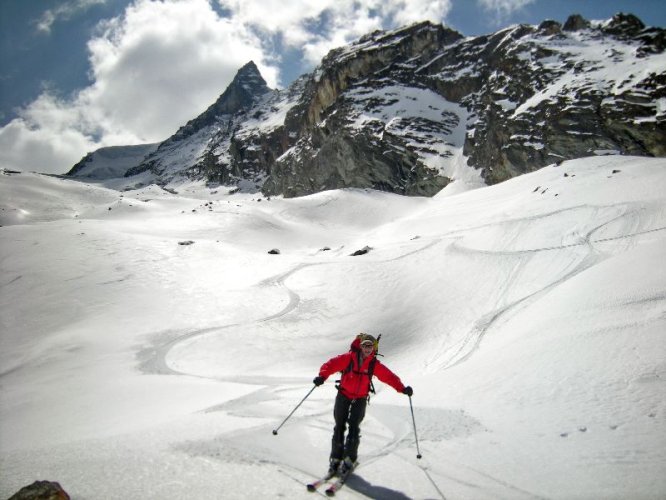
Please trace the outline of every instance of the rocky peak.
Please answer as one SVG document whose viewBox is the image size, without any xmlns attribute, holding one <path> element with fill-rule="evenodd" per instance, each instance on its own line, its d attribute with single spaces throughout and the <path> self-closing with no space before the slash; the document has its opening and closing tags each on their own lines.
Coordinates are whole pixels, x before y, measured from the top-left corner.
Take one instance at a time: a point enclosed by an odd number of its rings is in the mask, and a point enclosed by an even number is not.
<svg viewBox="0 0 666 500">
<path fill-rule="evenodd" d="M 609 21 L 602 26 L 602 30 L 606 33 L 624 38 L 634 37 L 644 30 L 645 26 L 639 18 L 632 14 L 618 13 Z"/>
<path fill-rule="evenodd" d="M 569 16 L 564 25 L 563 28 L 564 31 L 579 31 L 590 27 L 589 21 L 585 20 L 581 15 L 577 14 L 572 14 L 574 15 Z"/>
<path fill-rule="evenodd" d="M 216 122 L 221 115 L 233 115 L 239 112 L 248 110 L 266 93 L 271 92 L 255 63 L 250 61 L 238 70 L 237 74 L 227 88 L 214 104 L 209 107 L 206 111 L 177 131 L 171 140 L 181 140 Z"/>
<path fill-rule="evenodd" d="M 538 28 L 539 33 L 547 36 L 551 35 L 555 35 L 560 33 L 562 29 L 562 25 L 558 22 L 553 20 L 546 20 L 541 23 Z"/>
</svg>

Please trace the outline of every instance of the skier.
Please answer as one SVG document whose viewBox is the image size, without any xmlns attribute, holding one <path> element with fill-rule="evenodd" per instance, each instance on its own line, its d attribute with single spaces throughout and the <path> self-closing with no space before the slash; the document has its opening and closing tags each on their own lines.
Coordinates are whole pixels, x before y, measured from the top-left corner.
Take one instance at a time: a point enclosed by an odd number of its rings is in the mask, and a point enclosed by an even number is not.
<svg viewBox="0 0 666 500">
<path fill-rule="evenodd" d="M 350 351 L 332 358 L 323 364 L 313 381 L 316 386 L 322 385 L 329 376 L 336 372 L 342 372 L 334 407 L 335 428 L 333 432 L 331 452 L 329 462 L 329 476 L 338 475 L 344 477 L 350 473 L 356 462 L 360 436 L 360 424 L 364 417 L 373 374 L 381 381 L 391 386 L 397 391 L 411 397 L 413 393 L 412 388 L 403 384 L 398 376 L 381 363 L 376 357 L 378 342 L 372 335 L 361 332 L 352 343 Z M 349 429 L 345 440 L 344 435 L 347 424 Z"/>
</svg>

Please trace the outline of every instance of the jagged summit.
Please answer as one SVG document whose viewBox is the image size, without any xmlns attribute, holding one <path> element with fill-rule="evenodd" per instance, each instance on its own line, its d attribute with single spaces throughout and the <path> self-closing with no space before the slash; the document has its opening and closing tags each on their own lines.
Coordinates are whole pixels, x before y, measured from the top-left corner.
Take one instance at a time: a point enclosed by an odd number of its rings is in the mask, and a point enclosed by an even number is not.
<svg viewBox="0 0 666 500">
<path fill-rule="evenodd" d="M 245 65 L 217 101 L 127 172 L 128 178 L 144 172 L 137 182 L 178 183 L 180 179 L 204 179 L 210 183 L 295 197 L 324 190 L 348 187 L 370 188 L 410 195 L 434 195 L 454 180 L 469 186 L 496 183 L 562 160 L 601 154 L 666 156 L 666 29 L 647 27 L 632 14 L 618 14 L 607 21 L 589 21 L 574 13 L 563 24 L 549 19 L 537 25 L 514 25 L 487 35 L 470 38 L 441 25 L 424 22 L 389 31 L 375 31 L 347 46 L 332 50 L 317 68 L 282 91 L 269 89 L 253 61 Z"/>
<path fill-rule="evenodd" d="M 393 30 L 378 30 L 363 36 L 357 41 L 347 46 L 332 50 L 322 61 L 323 66 L 332 63 L 344 63 L 347 58 L 359 57 L 363 53 L 377 53 L 386 61 L 393 61 L 396 57 L 417 55 L 419 49 L 431 47 L 434 43 L 440 46 L 447 45 L 463 38 L 463 34 L 444 26 L 435 24 L 430 21 L 423 21 Z"/>
<path fill-rule="evenodd" d="M 266 83 L 254 61 L 250 61 L 239 69 L 232 83 L 244 86 L 248 92 L 264 87 L 266 87 Z"/>
<path fill-rule="evenodd" d="M 181 172 L 187 175 L 197 175 L 197 164 L 207 154 L 205 149 L 210 137 L 222 131 L 227 132 L 233 128 L 231 124 L 258 103 L 267 95 L 274 92 L 266 83 L 255 63 L 251 61 L 239 69 L 232 81 L 216 102 L 200 115 L 179 129 L 175 134 L 160 145 L 155 152 L 146 157 L 139 165 L 127 170 L 125 177 L 131 177 L 149 171 L 155 175 L 171 177 Z"/>
<path fill-rule="evenodd" d="M 590 23 L 579 14 L 573 14 L 567 19 L 563 27 L 563 31 L 576 31 L 584 29 L 588 29 L 590 27 Z"/>
<path fill-rule="evenodd" d="M 645 29 L 645 25 L 639 18 L 632 14 L 619 13 L 602 25 L 603 30 L 607 33 L 615 35 L 623 35 L 627 37 L 632 37 L 637 35 Z"/>
<path fill-rule="evenodd" d="M 271 91 L 254 62 L 251 61 L 239 69 L 233 80 L 217 101 L 198 117 L 189 122 L 174 135 L 170 140 L 180 140 L 215 122 L 217 118 L 223 115 L 232 115 L 240 111 L 249 109 L 261 96 Z"/>
</svg>

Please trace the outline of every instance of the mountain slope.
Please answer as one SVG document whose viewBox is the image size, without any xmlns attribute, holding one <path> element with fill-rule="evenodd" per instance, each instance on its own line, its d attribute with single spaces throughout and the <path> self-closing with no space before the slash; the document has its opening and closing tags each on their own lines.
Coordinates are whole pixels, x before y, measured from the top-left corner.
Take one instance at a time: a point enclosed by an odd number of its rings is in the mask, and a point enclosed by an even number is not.
<svg viewBox="0 0 666 500">
<path fill-rule="evenodd" d="M 101 148 L 87 155 L 69 171 L 67 175 L 82 179 L 99 180 L 120 177 L 124 176 L 126 172 L 141 162 L 158 147 L 158 144 L 146 144 L 148 145 L 126 146 L 118 146 Z"/>
<path fill-rule="evenodd" d="M 400 194 L 433 196 L 454 179 L 467 188 L 493 184 L 553 163 L 594 154 L 666 156 L 666 31 L 647 27 L 633 15 L 619 14 L 607 21 L 593 23 L 573 15 L 564 25 L 548 20 L 537 26 L 515 25 L 490 35 L 466 38 L 449 28 L 425 22 L 392 31 L 371 33 L 351 45 L 331 51 L 312 74 L 305 75 L 283 91 L 269 90 L 252 62 L 242 69 L 219 101 L 167 141 L 126 175 L 150 172 L 155 183 L 176 185 L 186 179 L 204 179 L 212 183 L 292 197 L 342 187 L 372 188 Z"/>
</svg>

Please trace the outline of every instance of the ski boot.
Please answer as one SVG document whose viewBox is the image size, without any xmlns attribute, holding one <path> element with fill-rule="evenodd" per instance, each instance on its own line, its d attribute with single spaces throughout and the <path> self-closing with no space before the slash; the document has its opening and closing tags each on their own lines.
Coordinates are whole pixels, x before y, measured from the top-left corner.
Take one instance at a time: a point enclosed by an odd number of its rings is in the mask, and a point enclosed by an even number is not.
<svg viewBox="0 0 666 500">
<path fill-rule="evenodd" d="M 351 473 L 355 465 L 354 461 L 351 460 L 351 458 L 347 457 L 343 460 L 342 460 L 339 466 L 338 470 L 338 474 L 340 477 L 344 477 Z"/>
<path fill-rule="evenodd" d="M 341 464 L 342 460 L 335 458 L 331 458 L 329 461 L 329 465 L 328 474 L 326 474 L 330 477 L 333 477 L 337 475 L 339 471 Z"/>
</svg>

